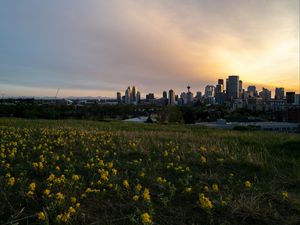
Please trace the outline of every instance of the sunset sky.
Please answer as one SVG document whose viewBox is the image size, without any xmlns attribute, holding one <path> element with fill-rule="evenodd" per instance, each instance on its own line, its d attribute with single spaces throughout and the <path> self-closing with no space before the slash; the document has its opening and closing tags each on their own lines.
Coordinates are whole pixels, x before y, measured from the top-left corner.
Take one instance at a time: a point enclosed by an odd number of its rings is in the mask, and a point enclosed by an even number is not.
<svg viewBox="0 0 300 225">
<path fill-rule="evenodd" d="M 192 86 L 192 91 L 202 91 L 207 84 L 216 84 L 218 78 L 225 78 L 231 74 L 237 74 L 244 82 L 244 88 L 252 84 L 271 88 L 274 95 L 274 87 L 283 87 L 287 90 L 299 92 L 299 0 L 95 0 L 53 0 L 49 1 L 33 0 L 20 1 L 2 0 L 0 8 L 0 92 L 8 96 L 54 96 L 57 88 L 60 88 L 59 96 L 115 96 L 116 91 L 124 92 L 128 85 L 136 85 L 144 96 L 148 91 L 161 95 L 163 90 L 173 89 L 177 92 L 185 91 L 188 84 Z"/>
</svg>

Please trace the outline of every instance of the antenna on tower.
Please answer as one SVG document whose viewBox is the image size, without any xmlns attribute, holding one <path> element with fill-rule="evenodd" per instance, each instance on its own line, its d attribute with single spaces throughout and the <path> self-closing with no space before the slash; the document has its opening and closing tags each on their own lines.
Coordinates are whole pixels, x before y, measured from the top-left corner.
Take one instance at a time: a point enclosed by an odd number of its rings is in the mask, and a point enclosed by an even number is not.
<svg viewBox="0 0 300 225">
<path fill-rule="evenodd" d="M 187 87 L 188 91 L 189 92 L 190 92 L 190 88 L 192 88 L 188 85 Z"/>
<path fill-rule="evenodd" d="M 61 88 L 58 88 L 55 96 L 55 98 L 56 100 L 60 89 Z"/>
</svg>

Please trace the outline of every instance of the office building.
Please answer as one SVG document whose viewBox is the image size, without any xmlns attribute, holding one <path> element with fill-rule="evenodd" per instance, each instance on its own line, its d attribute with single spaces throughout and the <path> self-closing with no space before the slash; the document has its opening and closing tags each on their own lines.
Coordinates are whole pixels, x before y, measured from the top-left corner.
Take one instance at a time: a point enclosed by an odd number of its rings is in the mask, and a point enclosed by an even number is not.
<svg viewBox="0 0 300 225">
<path fill-rule="evenodd" d="M 122 101 L 121 93 L 119 92 L 117 92 L 117 102 L 120 104 Z"/>
<path fill-rule="evenodd" d="M 276 100 L 280 100 L 284 99 L 285 95 L 284 97 L 284 88 L 282 87 L 278 88 L 275 88 L 275 98 Z"/>
<path fill-rule="evenodd" d="M 250 97 L 257 97 L 257 95 L 256 86 L 250 85 L 252 86 L 248 86 L 247 90 L 249 98 Z"/>
<path fill-rule="evenodd" d="M 286 99 L 288 104 L 294 104 L 295 102 L 295 92 L 286 92 Z"/>
<path fill-rule="evenodd" d="M 169 102 L 168 100 L 169 105 L 175 105 L 175 93 L 171 88 L 169 91 L 169 100 L 168 98 Z"/>
<path fill-rule="evenodd" d="M 260 93 L 259 91 L 259 97 L 263 99 L 261 100 L 264 102 L 269 102 L 271 99 L 271 91 L 265 88 L 264 87 Z"/>
<path fill-rule="evenodd" d="M 241 84 L 239 80 L 239 76 L 233 75 L 231 76 L 229 76 L 226 83 L 227 83 L 226 90 L 226 94 L 231 98 L 236 99 L 240 97 L 240 88 Z"/>
</svg>

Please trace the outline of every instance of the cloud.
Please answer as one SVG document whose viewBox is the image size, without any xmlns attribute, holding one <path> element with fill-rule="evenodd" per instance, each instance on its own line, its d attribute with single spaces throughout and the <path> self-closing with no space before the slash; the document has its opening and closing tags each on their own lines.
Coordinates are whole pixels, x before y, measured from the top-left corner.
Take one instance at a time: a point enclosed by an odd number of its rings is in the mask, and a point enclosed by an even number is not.
<svg viewBox="0 0 300 225">
<path fill-rule="evenodd" d="M 99 1 L 93 0 L 85 1 L 75 0 L 71 2 L 67 0 L 44 2 L 34 0 L 18 3 L 6 0 L 0 10 L 0 49 L 0 83 L 35 88 L 45 87 L 50 90 L 58 88 L 92 93 L 111 93 L 125 89 L 127 85 L 135 84 L 144 92 L 161 92 L 165 89 L 173 88 L 178 92 L 190 84 L 195 91 L 203 88 L 207 83 L 214 84 L 219 77 L 223 78 L 230 74 L 239 74 L 244 81 L 261 83 L 276 82 L 294 88 L 293 83 L 297 82 L 299 63 L 298 59 L 299 47 L 297 1 L 262 0 L 250 1 L 226 0 L 220 1 L 188 0 L 184 1 L 174 0 L 148 1 L 144 0 L 110 1 Z M 40 95 L 48 95 L 46 91 Z M 286 79 L 280 79 L 284 74 Z"/>
</svg>

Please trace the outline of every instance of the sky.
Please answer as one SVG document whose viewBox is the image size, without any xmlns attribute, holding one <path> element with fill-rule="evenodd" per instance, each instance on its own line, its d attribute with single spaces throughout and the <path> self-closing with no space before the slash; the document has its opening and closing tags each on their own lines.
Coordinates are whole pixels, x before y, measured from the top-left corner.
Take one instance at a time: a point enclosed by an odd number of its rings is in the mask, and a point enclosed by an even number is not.
<svg viewBox="0 0 300 225">
<path fill-rule="evenodd" d="M 274 87 L 285 87 L 285 91 L 300 91 L 299 64 L 299 0 L 144 0 L 53 0 L 49 1 L 31 0 L 22 1 L 2 0 L 0 7 L 0 94 L 7 96 L 55 96 L 56 90 L 60 88 L 58 97 L 75 96 L 103 96 L 114 97 L 117 91 L 124 92 L 128 85 L 136 85 L 143 96 L 150 91 L 162 96 L 162 91 L 172 89 L 178 93 L 186 90 L 186 86 L 190 84 L 192 92 L 203 91 L 207 84 L 216 84 L 218 78 L 226 79 L 227 75 L 239 75 L 244 84 L 244 88 L 251 84 L 269 88 L 274 92 Z"/>
</svg>

